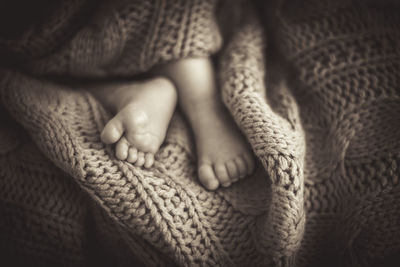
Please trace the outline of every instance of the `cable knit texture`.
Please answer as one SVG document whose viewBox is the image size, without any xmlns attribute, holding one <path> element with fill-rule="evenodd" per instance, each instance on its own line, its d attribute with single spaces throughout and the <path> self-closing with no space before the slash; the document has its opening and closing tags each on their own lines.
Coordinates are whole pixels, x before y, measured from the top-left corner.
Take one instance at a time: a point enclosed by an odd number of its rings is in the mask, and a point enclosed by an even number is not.
<svg viewBox="0 0 400 267">
<path fill-rule="evenodd" d="M 184 57 L 212 55 L 221 48 L 221 38 L 215 16 L 218 4 L 213 1 L 193 1 L 102 1 L 93 10 L 88 23 L 80 27 L 59 45 L 44 46 L 40 56 L 33 56 L 19 67 L 22 72 L 5 68 L 1 70 L 0 97 L 2 122 L 0 129 L 0 253 L 24 266 L 132 266 L 134 261 L 139 266 L 387 266 L 398 257 L 400 249 L 400 59 L 400 14 L 389 1 L 379 5 L 353 1 L 303 0 L 281 1 L 270 15 L 274 25 L 267 35 L 250 4 L 237 1 L 230 5 L 232 30 L 218 56 L 218 82 L 224 102 L 261 163 L 253 176 L 211 193 L 200 185 L 196 177 L 196 163 L 192 136 L 187 124 L 178 112 L 174 115 L 165 143 L 157 154 L 154 167 L 145 170 L 116 159 L 113 148 L 100 142 L 100 132 L 111 116 L 88 92 L 48 77 L 91 78 L 127 77 L 145 72 L 157 64 Z M 282 80 L 273 76 L 275 65 L 266 60 L 266 36 L 281 57 Z M 24 55 L 35 55 L 35 50 L 23 50 Z"/>
</svg>

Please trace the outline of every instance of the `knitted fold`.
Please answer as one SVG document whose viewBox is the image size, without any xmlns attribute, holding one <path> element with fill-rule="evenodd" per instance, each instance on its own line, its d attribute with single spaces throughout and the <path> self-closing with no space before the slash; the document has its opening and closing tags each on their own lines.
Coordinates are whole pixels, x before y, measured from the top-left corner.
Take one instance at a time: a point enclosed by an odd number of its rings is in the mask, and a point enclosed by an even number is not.
<svg viewBox="0 0 400 267">
<path fill-rule="evenodd" d="M 132 1 L 122 0 L 115 1 L 101 1 L 90 21 L 83 27 L 68 41 L 63 43 L 60 49 L 48 56 L 31 62 L 23 67 L 38 75 L 59 75 L 64 77 L 68 76 L 85 78 L 123 76 L 129 77 L 148 71 L 152 66 L 181 58 L 190 57 L 203 57 L 214 53 L 219 49 L 221 41 L 219 31 L 214 18 L 217 6 L 217 0 L 196 0 L 186 1 L 166 0 L 148 1 L 136 0 Z"/>
</svg>

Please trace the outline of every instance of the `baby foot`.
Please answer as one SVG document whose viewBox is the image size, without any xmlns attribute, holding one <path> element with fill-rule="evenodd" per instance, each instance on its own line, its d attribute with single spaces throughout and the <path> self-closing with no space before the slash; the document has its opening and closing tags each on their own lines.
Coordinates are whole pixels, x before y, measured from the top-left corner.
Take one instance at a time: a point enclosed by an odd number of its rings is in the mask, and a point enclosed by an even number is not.
<svg viewBox="0 0 400 267">
<path fill-rule="evenodd" d="M 212 190 L 217 189 L 219 185 L 228 186 L 241 178 L 245 177 L 253 172 L 255 160 L 249 146 L 226 109 L 223 105 L 218 93 L 216 85 L 212 61 L 208 58 L 188 58 L 171 62 L 161 67 L 155 72 L 165 75 L 173 81 L 177 88 L 179 96 L 179 104 L 190 123 L 194 132 L 196 143 L 198 159 L 198 176 L 200 181 L 207 189 Z"/>
<path fill-rule="evenodd" d="M 125 160 L 138 166 L 151 167 L 154 162 L 154 155 L 158 150 L 165 138 L 167 129 L 175 108 L 177 99 L 177 94 L 175 88 L 171 82 L 164 78 L 155 78 L 147 81 L 121 85 L 115 88 L 111 99 L 108 100 L 109 105 L 114 106 L 117 113 L 106 125 L 101 134 L 101 140 L 106 144 L 112 144 L 116 143 L 115 149 L 117 158 L 121 160 Z"/>
<path fill-rule="evenodd" d="M 200 182 L 209 190 L 213 190 L 217 189 L 219 185 L 226 187 L 252 173 L 254 169 L 255 161 L 247 143 L 241 134 L 239 130 L 223 105 L 217 101 L 212 104 L 205 102 L 199 103 L 197 112 L 198 116 L 193 117 L 191 121 L 194 129 L 197 147 L 198 159 L 198 174 Z"/>
</svg>

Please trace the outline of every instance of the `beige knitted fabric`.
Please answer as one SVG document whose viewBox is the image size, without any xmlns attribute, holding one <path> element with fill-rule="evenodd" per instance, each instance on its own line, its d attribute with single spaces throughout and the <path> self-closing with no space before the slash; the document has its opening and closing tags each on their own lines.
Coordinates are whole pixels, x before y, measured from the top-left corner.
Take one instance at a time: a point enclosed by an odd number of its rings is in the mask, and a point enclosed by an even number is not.
<svg viewBox="0 0 400 267">
<path fill-rule="evenodd" d="M 110 116 L 90 94 L 63 84 L 5 69 L 1 71 L 0 102 L 7 113 L 0 129 L 0 251 L 13 260 L 29 266 L 132 266 L 135 259 L 137 266 L 387 266 L 400 252 L 400 190 L 399 186 L 400 144 L 400 105 L 399 16 L 391 6 L 379 6 L 374 8 L 348 1 L 306 1 L 280 2 L 269 39 L 280 50 L 286 80 L 265 84 L 265 33 L 248 3 L 236 9 L 241 15 L 218 58 L 218 76 L 224 102 L 251 145 L 261 163 L 253 176 L 215 192 L 207 192 L 197 181 L 193 142 L 188 126 L 178 113 L 174 117 L 165 143 L 158 154 L 155 166 L 147 171 L 116 159 L 112 148 L 101 143 L 100 132 Z M 133 1 L 117 1 L 118 5 L 100 6 L 93 16 L 93 25 L 82 28 L 63 47 L 39 60 L 30 61 L 24 68 L 36 74 L 89 77 L 127 76 L 147 70 L 155 64 L 183 56 L 212 54 L 221 45 L 213 16 L 216 3 L 205 1 L 160 1 L 152 2 L 157 8 L 145 1 L 139 1 L 129 9 L 120 7 Z M 162 26 L 142 26 L 147 30 L 140 33 L 138 24 L 153 21 L 161 14 L 176 14 L 177 21 L 157 34 L 143 37 L 144 33 Z M 158 15 L 146 20 L 155 10 Z M 126 10 L 124 16 L 115 10 Z M 112 17 L 107 10 L 114 10 Z"/>
<path fill-rule="evenodd" d="M 277 27 L 272 30 L 274 43 L 286 63 L 284 70 L 300 111 L 301 124 L 305 131 L 306 149 L 304 169 L 304 204 L 307 220 L 304 237 L 297 256 L 299 265 L 315 264 L 321 266 L 398 266 L 400 261 L 400 188 L 399 184 L 400 168 L 400 7 L 398 1 L 349 1 L 307 0 L 303 1 L 281 1 L 274 20 L 269 22 Z"/>
<path fill-rule="evenodd" d="M 184 1 L 160 0 L 156 1 L 126 0 L 118 0 L 114 1 L 100 1 L 86 26 L 75 34 L 72 39 L 62 44 L 60 49 L 48 56 L 29 63 L 25 68 L 36 74 L 69 76 L 87 78 L 121 76 L 130 76 L 147 71 L 155 65 L 168 61 L 191 56 L 205 56 L 215 53 L 219 47 L 221 42 L 215 19 L 216 0 L 196 0 Z"/>
</svg>

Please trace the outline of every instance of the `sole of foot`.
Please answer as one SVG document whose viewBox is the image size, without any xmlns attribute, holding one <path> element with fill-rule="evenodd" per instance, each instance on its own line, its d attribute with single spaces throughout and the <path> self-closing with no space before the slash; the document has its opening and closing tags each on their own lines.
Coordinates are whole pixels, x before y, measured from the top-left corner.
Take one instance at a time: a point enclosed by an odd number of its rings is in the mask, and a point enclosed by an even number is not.
<svg viewBox="0 0 400 267">
<path fill-rule="evenodd" d="M 128 84 L 119 85 L 115 90 L 116 114 L 105 126 L 101 134 L 101 140 L 106 144 L 115 144 L 115 154 L 118 159 L 127 161 L 141 167 L 150 168 L 154 162 L 154 155 L 158 150 L 165 138 L 168 127 L 176 106 L 177 98 L 176 90 L 173 84 L 166 78 L 155 78 L 150 80 L 142 82 L 135 82 Z"/>
</svg>

